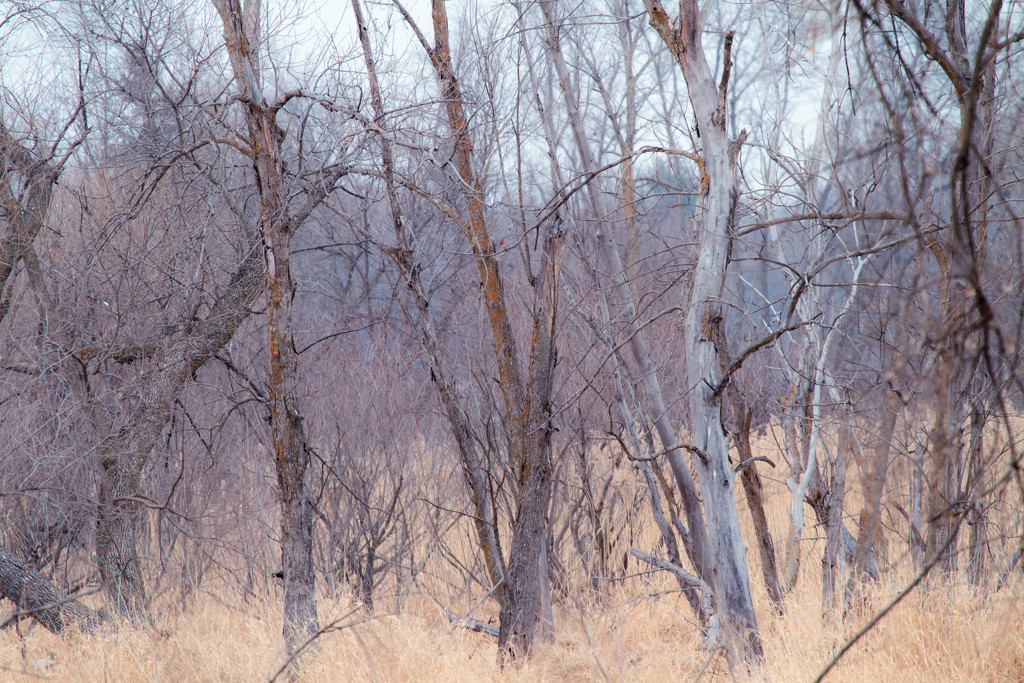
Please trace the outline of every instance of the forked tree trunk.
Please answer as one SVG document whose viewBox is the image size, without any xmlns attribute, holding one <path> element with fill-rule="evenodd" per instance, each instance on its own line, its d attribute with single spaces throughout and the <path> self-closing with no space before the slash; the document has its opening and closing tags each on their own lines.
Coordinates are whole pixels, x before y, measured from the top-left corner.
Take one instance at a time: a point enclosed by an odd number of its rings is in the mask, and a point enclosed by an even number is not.
<svg viewBox="0 0 1024 683">
<path fill-rule="evenodd" d="M 244 15 L 239 0 L 213 0 L 223 24 L 226 47 L 244 110 L 256 186 L 260 196 L 259 228 L 263 237 L 267 276 L 265 285 L 269 397 L 274 457 L 280 494 L 282 571 L 284 583 L 283 634 L 288 654 L 293 655 L 319 632 L 313 564 L 312 529 L 313 512 L 312 499 L 306 482 L 309 454 L 299 402 L 297 382 L 297 358 L 292 331 L 291 304 L 295 288 L 290 271 L 290 241 L 295 230 L 333 188 L 345 169 L 326 172 L 307 191 L 306 202 L 293 214 L 288 205 L 282 147 L 285 133 L 276 120 L 278 113 L 294 92 L 271 104 L 263 96 L 258 60 L 259 18 L 258 0 L 250 0 Z"/>
<path fill-rule="evenodd" d="M 755 540 L 761 562 L 762 576 L 770 600 L 776 613 L 781 614 L 784 610 L 784 595 L 779 576 L 776 553 L 764 506 L 763 486 L 757 470 L 751 443 L 751 433 L 753 410 L 749 407 L 745 396 L 735 381 L 729 381 L 725 392 L 728 399 L 732 420 L 733 439 L 736 446 L 740 469 L 740 478 L 754 530 Z M 721 373 L 729 372 L 726 364 L 732 356 L 727 334 L 723 326 L 718 326 L 717 331 L 720 336 L 714 341 L 720 351 Z"/>
<path fill-rule="evenodd" d="M 109 437 L 103 448 L 103 477 L 101 481 L 96 544 L 98 565 L 103 583 L 116 611 L 123 616 L 138 620 L 146 612 L 147 602 L 137 544 L 137 525 L 141 507 L 138 496 L 144 464 L 168 421 L 173 403 L 185 384 L 205 362 L 225 346 L 248 315 L 260 292 L 263 267 L 258 248 L 254 244 L 222 295 L 216 300 L 206 319 L 192 322 L 184 334 L 165 347 L 158 347 L 151 362 L 155 369 L 144 381 L 139 401 L 122 429 Z"/>
<path fill-rule="evenodd" d="M 551 436 L 551 398 L 555 358 L 555 327 L 559 263 L 565 235 L 555 230 L 549 221 L 541 228 L 544 236 L 539 275 L 534 283 L 533 326 L 526 382 L 523 377 L 495 250 L 488 231 L 481 181 L 473 169 L 473 146 L 460 88 L 451 60 L 447 15 L 444 0 L 432 0 L 433 46 L 429 44 L 404 7 L 396 0 L 395 5 L 407 20 L 430 59 L 438 81 L 448 123 L 459 185 L 466 203 L 466 218 L 457 219 L 468 241 L 477 266 L 485 308 L 488 318 L 509 431 L 510 461 L 517 482 L 511 546 L 505 575 L 506 599 L 500 614 L 499 659 L 528 655 L 533 645 L 541 610 L 541 584 L 538 560 L 547 535 L 547 514 L 552 489 Z"/>
<path fill-rule="evenodd" d="M 19 261 L 26 260 L 34 253 L 33 244 L 44 223 L 62 167 L 55 159 L 38 159 L 33 153 L 10 134 L 0 113 L 0 214 L 8 225 L 0 239 L 0 293 L 4 293 Z M 0 297 L 0 324 L 10 310 L 13 297 L 9 296 Z"/>
<path fill-rule="evenodd" d="M 722 297 L 738 198 L 736 178 L 737 157 L 742 140 L 731 141 L 726 130 L 726 100 L 731 60 L 732 34 L 727 34 L 722 78 L 717 88 L 704 52 L 699 10 L 696 0 L 681 0 L 678 26 L 673 25 L 660 0 L 644 0 L 650 21 L 681 68 L 703 144 L 702 195 L 700 246 L 684 328 L 692 444 L 700 455 L 696 462 L 707 526 L 713 583 L 730 662 L 761 661 L 763 653 L 750 586 L 745 544 L 742 538 L 734 490 L 735 474 L 730 463 L 722 423 L 720 382 L 721 352 L 715 345 L 716 328 L 723 323 Z"/>
<path fill-rule="evenodd" d="M 548 233 L 542 254 L 543 262 L 536 287 L 533 316 L 534 320 L 526 404 L 523 411 L 528 448 L 512 462 L 518 470 L 518 487 L 511 549 L 508 570 L 508 599 L 502 611 L 499 632 L 499 648 L 513 655 L 528 655 L 532 647 L 538 623 L 543 616 L 543 590 L 547 577 L 540 577 L 541 559 L 547 537 L 547 515 L 551 493 L 553 468 L 551 460 L 551 400 L 555 357 L 555 332 L 558 268 L 564 243 L 564 233 Z"/>
</svg>

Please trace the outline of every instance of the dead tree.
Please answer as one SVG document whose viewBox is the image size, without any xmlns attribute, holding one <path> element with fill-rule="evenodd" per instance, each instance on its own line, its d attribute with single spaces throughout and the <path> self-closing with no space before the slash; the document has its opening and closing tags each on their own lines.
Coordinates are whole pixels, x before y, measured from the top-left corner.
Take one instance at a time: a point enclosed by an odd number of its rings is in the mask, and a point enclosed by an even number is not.
<svg viewBox="0 0 1024 683">
<path fill-rule="evenodd" d="M 723 430 L 720 381 L 721 351 L 715 344 L 716 328 L 723 323 L 722 298 L 739 194 L 736 180 L 737 157 L 746 133 L 732 141 L 726 130 L 726 107 L 733 34 L 726 34 L 722 76 L 717 86 L 703 50 L 700 12 L 696 0 L 683 0 L 677 23 L 673 23 L 659 0 L 645 0 L 648 17 L 683 73 L 703 148 L 700 153 L 702 205 L 700 248 L 684 327 L 692 443 L 707 523 L 714 590 L 730 660 L 735 663 L 745 660 L 759 661 L 763 655 L 751 593 L 745 544 L 742 538 L 734 492 L 735 478 Z"/>
</svg>

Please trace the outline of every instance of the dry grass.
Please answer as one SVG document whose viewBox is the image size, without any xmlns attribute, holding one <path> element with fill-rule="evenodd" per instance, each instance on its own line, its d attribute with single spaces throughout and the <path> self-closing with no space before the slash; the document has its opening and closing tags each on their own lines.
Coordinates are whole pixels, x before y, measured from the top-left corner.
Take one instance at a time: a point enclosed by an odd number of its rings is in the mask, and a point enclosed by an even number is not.
<svg viewBox="0 0 1024 683">
<path fill-rule="evenodd" d="M 459 596 L 445 588 L 445 567 L 439 563 L 426 572 L 400 614 L 392 614 L 386 595 L 378 599 L 378 616 L 368 620 L 349 598 L 320 601 L 321 625 L 341 617 L 342 628 L 325 633 L 302 661 L 304 681 L 549 681 L 594 680 L 656 681 L 677 679 L 730 680 L 723 659 L 699 650 L 700 639 L 685 601 L 664 574 L 643 574 L 618 584 L 601 599 L 575 599 L 556 607 L 555 642 L 540 645 L 530 662 L 501 671 L 495 666 L 496 646 L 491 637 L 452 627 L 438 603 L 469 609 L 478 596 Z M 80 681 L 252 681 L 269 679 L 282 666 L 280 595 L 272 594 L 237 608 L 201 596 L 187 612 L 171 607 L 156 608 L 153 629 L 113 628 L 95 635 L 72 634 L 60 639 L 37 627 L 0 631 L 0 679 Z M 962 583 L 926 585 L 910 595 L 848 653 L 828 678 L 833 681 L 1024 681 L 1024 591 L 1019 580 L 997 595 L 978 595 Z M 741 680 L 806 681 L 813 679 L 838 648 L 914 577 L 902 550 L 880 582 L 868 589 L 865 614 L 847 622 L 821 612 L 821 542 L 808 527 L 799 584 L 789 597 L 785 616 L 772 615 L 760 576 L 757 553 L 750 551 L 752 586 L 766 653 L 764 670 L 737 675 Z M 767 483 L 769 520 L 779 545 L 785 531 L 788 497 L 779 481 Z M 473 614 L 489 617 L 486 605 Z M 858 504 L 851 495 L 849 511 Z M 741 518 L 749 518 L 741 502 Z"/>
<path fill-rule="evenodd" d="M 496 648 L 490 637 L 452 628 L 432 603 L 411 604 L 401 616 L 385 615 L 321 636 L 319 648 L 303 659 L 303 679 L 321 681 L 442 681 L 689 680 L 704 668 L 704 680 L 727 680 L 724 662 L 696 649 L 699 639 L 687 620 L 685 603 L 670 594 L 628 598 L 557 613 L 556 642 L 541 646 L 529 664 L 502 672 L 495 667 Z M 168 612 L 157 618 L 156 630 L 113 629 L 93 636 L 73 635 L 61 639 L 35 627 L 20 637 L 11 630 L 0 636 L 0 677 L 15 680 L 114 681 L 249 681 L 269 679 L 283 662 L 278 605 L 269 600 L 245 612 L 206 602 L 185 613 Z M 1019 593 L 1004 592 L 984 602 L 962 589 L 923 591 L 909 598 L 847 655 L 829 680 L 872 681 L 1024 681 L 1024 620 Z M 767 659 L 762 678 L 774 681 L 809 681 L 857 625 L 824 624 L 811 586 L 795 595 L 784 618 L 761 613 Z M 321 605 L 323 621 L 347 614 L 354 606 L 345 601 Z M 893 586 L 877 588 L 872 596 L 878 603 L 895 591 Z M 362 619 L 357 613 L 344 622 Z"/>
</svg>

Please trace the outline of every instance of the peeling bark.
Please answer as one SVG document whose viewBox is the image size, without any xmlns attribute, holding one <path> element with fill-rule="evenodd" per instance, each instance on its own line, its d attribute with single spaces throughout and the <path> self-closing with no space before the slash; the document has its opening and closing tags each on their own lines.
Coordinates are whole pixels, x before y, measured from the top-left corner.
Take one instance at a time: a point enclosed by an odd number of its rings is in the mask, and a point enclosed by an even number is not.
<svg viewBox="0 0 1024 683">
<path fill-rule="evenodd" d="M 703 143 L 702 209 L 699 252 L 684 326 L 691 432 L 695 447 L 705 455 L 696 462 L 710 546 L 708 554 L 713 564 L 712 585 L 717 599 L 728 656 L 731 664 L 764 659 L 750 587 L 745 544 L 742 538 L 734 492 L 735 474 L 729 460 L 721 416 L 721 396 L 718 386 L 722 352 L 715 344 L 715 329 L 723 323 L 722 297 L 739 193 L 736 180 L 738 152 L 746 133 L 734 142 L 726 132 L 726 98 L 731 62 L 732 33 L 726 36 L 723 75 L 717 88 L 703 48 L 699 9 L 696 0 L 682 0 L 677 28 L 673 24 L 659 0 L 644 0 L 650 24 L 657 31 L 681 69 Z"/>
</svg>

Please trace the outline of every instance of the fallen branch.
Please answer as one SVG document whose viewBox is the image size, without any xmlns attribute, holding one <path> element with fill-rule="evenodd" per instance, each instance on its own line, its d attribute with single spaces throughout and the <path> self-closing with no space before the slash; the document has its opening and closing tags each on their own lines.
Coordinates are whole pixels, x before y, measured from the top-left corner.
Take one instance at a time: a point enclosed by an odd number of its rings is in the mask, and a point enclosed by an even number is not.
<svg viewBox="0 0 1024 683">
<path fill-rule="evenodd" d="M 482 633 L 497 638 L 499 635 L 499 629 L 495 626 L 482 621 L 476 618 L 468 616 L 464 617 L 459 617 L 448 610 L 445 610 L 445 615 L 451 623 L 466 629 L 476 632 Z"/>
<path fill-rule="evenodd" d="M 689 573 L 682 568 L 666 560 L 643 552 L 634 547 L 630 549 L 630 553 L 638 559 L 659 569 L 671 572 L 683 583 L 700 592 L 701 611 L 705 614 L 710 615 L 707 623 L 704 628 L 704 637 L 701 644 L 701 648 L 710 651 L 716 650 L 722 646 L 720 619 L 715 608 L 714 596 L 711 588 L 707 583 L 697 576 Z"/>
</svg>

